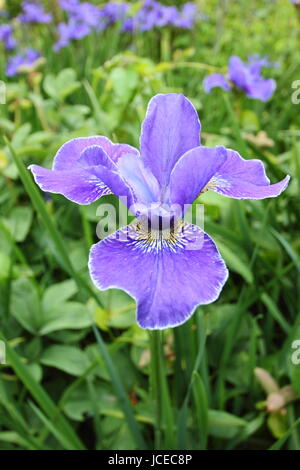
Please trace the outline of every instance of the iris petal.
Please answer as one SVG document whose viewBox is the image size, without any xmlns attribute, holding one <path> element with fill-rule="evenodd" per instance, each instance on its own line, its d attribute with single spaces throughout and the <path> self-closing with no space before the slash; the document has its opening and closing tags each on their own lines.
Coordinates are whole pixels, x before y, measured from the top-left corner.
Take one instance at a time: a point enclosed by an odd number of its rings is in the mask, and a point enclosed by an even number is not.
<svg viewBox="0 0 300 470">
<path fill-rule="evenodd" d="M 105 194 L 110 192 L 105 184 L 94 175 L 92 175 L 84 169 L 71 171 L 64 171 L 50 170 L 37 165 L 32 165 L 28 168 L 32 171 L 35 181 L 43 191 L 61 194 L 73 202 L 84 205 L 92 203 Z"/>
<path fill-rule="evenodd" d="M 174 204 L 180 204 L 183 210 L 185 205 L 192 204 L 202 190 L 225 161 L 227 157 L 225 148 L 221 147 L 211 148 L 200 146 L 189 151 L 180 158 L 176 164 L 171 174 L 170 187 L 170 201 Z"/>
<path fill-rule="evenodd" d="M 227 269 L 212 239 L 197 226 L 186 224 L 178 233 L 174 233 L 171 238 L 165 237 L 155 238 L 155 234 L 150 238 L 134 225 L 128 226 L 103 240 L 93 246 L 90 253 L 89 267 L 92 280 L 99 289 L 118 288 L 126 291 L 137 301 L 137 321 L 142 328 L 153 329 L 162 329 L 176 326 L 184 322 L 191 316 L 197 305 L 210 303 L 217 299 L 228 276 Z"/>
<path fill-rule="evenodd" d="M 73 139 L 67 142 L 58 150 L 53 163 L 53 170 L 73 170 L 78 164 L 78 160 L 83 150 L 88 147 L 96 145 L 101 147 L 111 159 L 115 162 L 124 155 L 135 153 L 134 154 L 138 155 L 139 151 L 127 144 L 114 144 L 107 138 L 103 136 L 93 136 L 95 137 L 77 138 Z"/>
<path fill-rule="evenodd" d="M 142 159 L 134 155 L 127 155 L 118 161 L 117 166 L 119 173 L 128 184 L 130 186 L 137 201 L 142 204 L 146 204 L 159 201 L 160 195 L 160 191 L 159 184 L 149 168 L 145 167 Z"/>
<path fill-rule="evenodd" d="M 142 126 L 140 142 L 141 154 L 144 161 L 145 165 L 149 167 L 163 189 L 169 182 L 171 172 L 175 164 L 180 157 L 189 150 L 200 145 L 200 138 L 199 134 L 201 128 L 197 112 L 191 102 L 182 95 L 174 94 L 160 94 L 151 99 L 147 110 L 147 114 Z"/>
<path fill-rule="evenodd" d="M 227 91 L 231 90 L 231 86 L 226 79 L 225 75 L 215 73 L 215 74 L 208 75 L 204 80 L 203 82 L 203 86 L 206 93 L 210 93 L 210 92 L 213 88 L 218 87 L 222 88 Z"/>
<path fill-rule="evenodd" d="M 55 158 L 52 171 L 37 165 L 32 165 L 28 167 L 32 172 L 35 180 L 42 190 L 63 195 L 72 201 L 83 205 L 92 203 L 102 196 L 112 192 L 119 197 L 127 198 L 127 204 L 129 208 L 133 203 L 133 196 L 131 190 L 118 173 L 117 167 L 115 163 L 118 159 L 131 152 L 138 154 L 138 151 L 129 145 L 117 144 L 112 144 L 106 137 L 94 137 L 73 139 L 65 144 L 58 152 Z M 105 149 L 110 153 L 108 154 Z"/>
<path fill-rule="evenodd" d="M 211 189 L 226 196 L 239 199 L 246 199 L 255 200 L 278 196 L 282 192 L 287 188 L 291 176 L 286 176 L 282 181 L 270 185 L 270 181 L 266 175 L 263 163 L 259 160 L 245 160 L 235 151 L 227 149 L 227 158 L 225 162 L 219 169 L 207 185 L 207 189 Z"/>
</svg>

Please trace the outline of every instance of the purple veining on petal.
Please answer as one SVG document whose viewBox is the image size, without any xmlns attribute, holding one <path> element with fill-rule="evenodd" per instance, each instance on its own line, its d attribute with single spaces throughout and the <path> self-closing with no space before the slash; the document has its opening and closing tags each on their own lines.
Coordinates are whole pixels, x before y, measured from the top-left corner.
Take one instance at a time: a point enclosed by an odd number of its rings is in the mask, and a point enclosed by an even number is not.
<svg viewBox="0 0 300 470">
<path fill-rule="evenodd" d="M 81 204 L 89 204 L 102 196 L 112 192 L 118 196 L 127 198 L 127 202 L 130 207 L 134 202 L 131 190 L 119 174 L 115 164 L 122 155 L 132 152 L 138 153 L 136 149 L 127 145 L 118 144 L 114 144 L 107 138 L 100 136 L 95 137 L 81 138 L 74 139 L 63 145 L 57 153 L 53 165 L 53 169 L 49 170 L 36 165 L 31 165 L 29 168 L 33 173 L 36 183 L 45 191 L 63 194 L 66 197 L 72 201 Z"/>
<path fill-rule="evenodd" d="M 179 325 L 188 319 L 198 305 L 210 303 L 217 299 L 228 276 L 227 269 L 214 243 L 208 235 L 203 233 L 198 226 L 186 225 L 175 242 L 155 243 L 151 243 L 142 239 L 138 229 L 134 226 L 130 226 L 110 236 L 93 246 L 90 253 L 89 268 L 92 280 L 99 289 L 118 288 L 124 290 L 137 300 L 137 321 L 142 328 L 153 329 L 162 329 Z M 198 248 L 189 250 L 189 244 L 195 243 L 195 237 L 199 237 L 201 241 Z"/>
<path fill-rule="evenodd" d="M 227 158 L 224 164 L 218 170 L 208 184 L 207 189 L 211 189 L 224 195 L 239 199 L 260 199 L 279 196 L 287 187 L 290 179 L 288 175 L 281 181 L 272 185 L 266 175 L 263 163 L 259 160 L 245 160 L 235 151 L 227 149 Z"/>
</svg>

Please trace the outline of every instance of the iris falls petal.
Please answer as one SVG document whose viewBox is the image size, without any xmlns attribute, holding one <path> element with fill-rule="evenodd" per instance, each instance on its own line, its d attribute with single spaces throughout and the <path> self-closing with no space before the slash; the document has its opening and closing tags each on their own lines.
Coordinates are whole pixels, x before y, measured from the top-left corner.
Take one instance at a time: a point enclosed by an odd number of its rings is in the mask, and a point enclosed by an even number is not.
<svg viewBox="0 0 300 470">
<path fill-rule="evenodd" d="M 212 239 L 198 227 L 188 224 L 175 228 L 174 233 L 165 235 L 153 233 L 149 234 L 138 224 L 128 226 L 103 240 L 93 246 L 90 253 L 89 267 L 92 280 L 99 289 L 118 288 L 126 291 L 137 301 L 137 321 L 142 328 L 159 329 L 176 326 L 186 321 L 192 314 L 197 305 L 212 303 L 217 299 L 228 276 L 227 269 Z"/>
<path fill-rule="evenodd" d="M 94 136 L 92 137 L 83 137 L 73 139 L 65 143 L 58 151 L 54 159 L 53 168 L 55 170 L 71 170 L 78 165 L 78 160 L 83 150 L 90 146 L 96 145 L 101 147 L 111 159 L 115 162 L 124 155 L 131 154 L 139 154 L 138 150 L 126 144 L 114 144 L 107 138 L 103 136 Z"/>
<path fill-rule="evenodd" d="M 32 171 L 35 181 L 43 191 L 65 195 L 64 196 L 73 202 L 84 205 L 92 203 L 102 196 L 111 192 L 110 191 L 105 184 L 94 175 L 83 169 L 71 171 L 64 171 L 50 170 L 37 165 L 32 165 L 28 168 Z"/>
<path fill-rule="evenodd" d="M 126 155 L 139 155 L 139 152 L 131 146 L 124 144 L 113 144 L 107 137 L 97 136 L 96 137 L 78 138 L 69 141 L 60 148 L 55 157 L 52 170 L 46 169 L 37 165 L 32 165 L 28 167 L 32 172 L 35 180 L 42 190 L 49 192 L 61 194 L 70 200 L 79 204 L 89 204 L 95 201 L 102 196 L 112 192 L 118 196 L 126 197 L 128 206 L 131 206 L 134 202 L 131 190 L 118 173 L 116 164 L 118 160 Z"/>
<path fill-rule="evenodd" d="M 288 175 L 281 181 L 272 185 L 266 175 L 263 163 L 259 160 L 254 159 L 250 160 L 245 160 L 234 150 L 227 149 L 227 158 L 225 162 L 219 169 L 207 185 L 205 189 L 211 189 L 226 196 L 239 199 L 247 199 L 254 200 L 278 196 L 282 192 L 285 190 L 288 185 L 290 178 Z"/>
</svg>

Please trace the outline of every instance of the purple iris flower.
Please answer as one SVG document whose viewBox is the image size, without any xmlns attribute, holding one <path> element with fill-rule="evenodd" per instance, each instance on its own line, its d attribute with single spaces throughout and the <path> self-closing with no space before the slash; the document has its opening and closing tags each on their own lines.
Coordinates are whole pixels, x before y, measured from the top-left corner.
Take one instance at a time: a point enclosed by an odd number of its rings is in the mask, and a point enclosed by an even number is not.
<svg viewBox="0 0 300 470">
<path fill-rule="evenodd" d="M 62 146 L 56 155 L 52 170 L 35 165 L 29 167 L 37 184 L 45 191 L 62 194 L 70 200 L 80 204 L 88 204 L 111 192 L 121 198 L 126 198 L 127 205 L 136 217 L 134 222 L 92 246 L 89 261 L 89 269 L 92 280 L 99 289 L 119 288 L 130 294 L 137 301 L 137 321 L 142 328 L 159 329 L 176 326 L 186 321 L 198 305 L 211 303 L 217 299 L 228 277 L 228 271 L 213 240 L 197 226 L 184 222 L 182 218 L 185 211 L 201 193 L 209 189 L 236 199 L 260 199 L 277 196 L 288 186 L 289 176 L 275 184 L 270 184 L 261 161 L 257 160 L 245 160 L 235 151 L 222 147 L 210 148 L 200 145 L 200 124 L 197 112 L 189 100 L 183 94 L 157 94 L 149 103 L 146 117 L 142 125 L 140 141 L 140 152 L 129 145 L 117 144 L 102 136 L 73 139 Z"/>
<path fill-rule="evenodd" d="M 18 73 L 22 71 L 22 69 L 29 68 L 33 67 L 38 59 L 41 57 L 41 54 L 37 51 L 33 49 L 27 49 L 24 54 L 21 54 L 11 57 L 9 61 L 8 62 L 6 69 L 6 75 L 9 77 L 14 76 Z"/>
<path fill-rule="evenodd" d="M 135 31 L 147 31 L 159 27 L 170 25 L 182 28 L 191 28 L 197 19 L 201 16 L 196 6 L 191 3 L 184 4 L 181 10 L 174 6 L 166 6 L 155 0 L 143 0 L 140 7 L 136 13 L 132 15 L 130 14 L 131 4 L 126 2 L 121 3 L 113 2 L 108 2 L 102 6 L 97 6 L 88 2 L 80 2 L 80 0 L 60 0 L 60 7 L 67 12 L 70 22 L 78 26 L 84 27 L 88 27 L 92 30 L 101 31 L 113 24 L 120 21 L 122 31 L 132 32 Z M 58 49 L 70 41 L 65 38 L 66 34 L 62 36 L 55 48 Z"/>
<path fill-rule="evenodd" d="M 61 0 L 60 5 L 68 14 L 70 18 L 74 21 L 79 24 L 83 24 L 91 28 L 97 28 L 102 17 L 103 16 L 100 9 L 95 5 L 91 3 L 87 2 L 81 2 L 78 0 Z"/>
<path fill-rule="evenodd" d="M 78 23 L 75 19 L 70 19 L 68 23 L 60 23 L 57 28 L 58 33 L 59 37 L 58 41 L 54 44 L 53 51 L 58 51 L 62 48 L 67 46 L 72 40 L 77 40 L 81 39 L 89 34 L 91 30 L 89 26 L 82 23 Z"/>
<path fill-rule="evenodd" d="M 194 25 L 196 20 L 201 17 L 204 20 L 204 16 L 200 14 L 198 10 L 197 5 L 191 2 L 186 2 L 183 6 L 181 11 L 176 21 L 176 26 L 186 29 L 191 29 Z"/>
<path fill-rule="evenodd" d="M 276 88 L 276 82 L 272 79 L 264 79 L 261 75 L 261 67 L 266 65 L 262 61 L 262 59 L 255 60 L 251 60 L 247 63 L 244 63 L 238 56 L 232 56 L 229 61 L 229 78 L 238 87 L 245 91 L 245 92 L 248 97 L 258 99 L 262 101 L 268 101 L 272 96 Z"/>
<path fill-rule="evenodd" d="M 145 0 L 133 19 L 133 30 L 147 31 L 157 27 L 163 27 L 169 25 L 187 29 L 192 28 L 195 22 L 200 16 L 198 12 L 197 6 L 189 2 L 183 5 L 181 10 L 174 6 L 166 6 L 155 0 Z"/>
<path fill-rule="evenodd" d="M 243 90 L 249 98 L 258 99 L 262 101 L 268 101 L 272 96 L 276 88 L 276 82 L 272 79 L 265 79 L 261 74 L 261 69 L 264 67 L 270 67 L 275 65 L 269 62 L 267 58 L 262 58 L 255 56 L 250 57 L 247 63 L 243 62 L 238 56 L 233 56 L 229 58 L 228 77 L 221 74 L 214 74 L 207 76 L 204 80 L 203 85 L 206 92 L 208 93 L 215 87 L 220 87 L 227 91 L 231 88 L 230 82 L 234 84 L 239 88 Z"/>
<path fill-rule="evenodd" d="M 49 24 L 52 20 L 52 16 L 50 13 L 46 13 L 43 6 L 38 2 L 25 0 L 22 4 L 23 13 L 20 14 L 18 18 L 23 23 L 29 23 L 31 24 L 38 23 Z"/>
<path fill-rule="evenodd" d="M 0 39 L 4 44 L 5 48 L 8 50 L 12 50 L 16 47 L 17 43 L 13 36 L 13 29 L 11 25 L 5 24 L 4 25 L 0 25 Z"/>
</svg>

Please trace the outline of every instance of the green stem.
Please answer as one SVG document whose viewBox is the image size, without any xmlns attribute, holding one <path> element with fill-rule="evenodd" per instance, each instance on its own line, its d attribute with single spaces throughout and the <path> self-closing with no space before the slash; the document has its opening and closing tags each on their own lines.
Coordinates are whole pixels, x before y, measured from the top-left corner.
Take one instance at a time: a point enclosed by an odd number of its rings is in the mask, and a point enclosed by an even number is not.
<svg viewBox="0 0 300 470">
<path fill-rule="evenodd" d="M 223 93 L 224 100 L 227 111 L 229 116 L 236 141 L 237 145 L 237 150 L 241 152 L 243 157 L 247 159 L 248 157 L 248 151 L 247 146 L 241 134 L 241 133 L 238 120 L 234 109 L 226 93 Z"/>
<path fill-rule="evenodd" d="M 160 395 L 159 372 L 160 336 L 160 331 L 154 330 L 149 332 L 150 342 L 151 359 L 150 368 L 150 394 L 152 398 L 154 405 L 155 418 L 154 437 L 154 447 L 156 450 L 161 448 L 161 418 Z"/>
<path fill-rule="evenodd" d="M 162 445 L 166 449 L 174 449 L 175 443 L 175 426 L 173 412 L 163 358 L 163 348 L 162 333 L 158 330 L 150 332 L 151 362 L 151 370 L 150 377 L 151 389 L 155 410 L 155 449 L 160 449 Z"/>
</svg>

